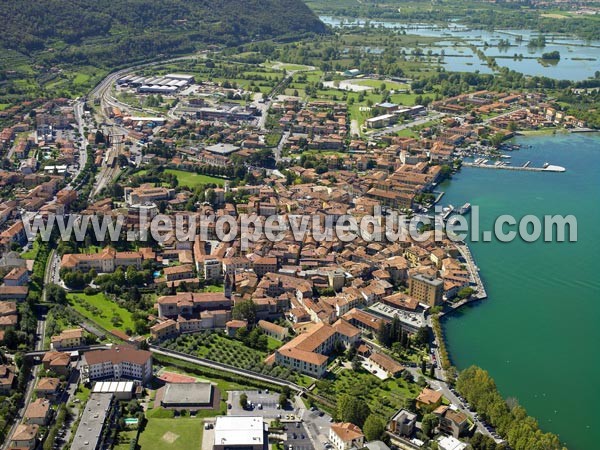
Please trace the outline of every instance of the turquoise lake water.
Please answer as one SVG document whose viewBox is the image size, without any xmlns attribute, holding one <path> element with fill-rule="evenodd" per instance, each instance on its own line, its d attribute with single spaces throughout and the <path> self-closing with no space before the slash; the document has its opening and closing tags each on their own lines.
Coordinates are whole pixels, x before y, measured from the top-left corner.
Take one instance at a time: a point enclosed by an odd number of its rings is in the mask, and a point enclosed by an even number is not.
<svg viewBox="0 0 600 450">
<path fill-rule="evenodd" d="M 539 422 L 543 430 L 556 432 L 571 450 L 591 450 L 600 448 L 600 358 L 596 350 L 600 342 L 600 277 L 599 273 L 600 239 L 598 228 L 600 221 L 600 134 L 574 134 L 541 137 L 521 137 L 513 141 L 524 146 L 521 150 L 510 152 L 512 165 L 520 165 L 529 160 L 538 168 L 545 162 L 566 167 L 566 173 L 537 173 L 465 168 L 441 188 L 447 192 L 441 203 L 459 206 L 467 202 L 480 206 L 481 229 L 492 229 L 493 220 L 500 214 L 510 214 L 518 218 L 530 213 L 542 218 L 546 214 L 576 215 L 579 240 L 575 243 L 476 242 L 470 245 L 490 297 L 444 321 L 448 346 L 454 365 L 462 369 L 474 363 L 490 371 L 504 397 L 516 397 Z"/>
</svg>

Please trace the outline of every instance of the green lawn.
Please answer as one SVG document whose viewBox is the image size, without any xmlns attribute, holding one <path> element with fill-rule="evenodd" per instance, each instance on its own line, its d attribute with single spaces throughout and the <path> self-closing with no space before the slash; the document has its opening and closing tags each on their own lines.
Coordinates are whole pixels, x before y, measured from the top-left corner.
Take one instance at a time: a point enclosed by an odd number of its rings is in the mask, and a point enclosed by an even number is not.
<svg viewBox="0 0 600 450">
<path fill-rule="evenodd" d="M 34 241 L 32 247 L 27 251 L 22 253 L 21 256 L 23 259 L 34 260 L 35 260 L 39 251 L 39 245 L 38 240 Z"/>
<path fill-rule="evenodd" d="M 282 346 L 283 342 L 269 336 L 268 337 L 268 351 L 271 352 L 277 349 Z"/>
<path fill-rule="evenodd" d="M 178 170 L 170 169 L 166 169 L 165 173 L 173 174 L 177 177 L 179 185 L 188 187 L 192 189 L 200 185 L 212 183 L 222 186 L 224 184 L 224 180 L 220 178 L 204 175 Z"/>
<path fill-rule="evenodd" d="M 113 446 L 113 450 L 130 450 L 130 445 L 131 439 L 134 439 L 137 433 L 137 430 L 126 430 L 118 432 L 117 443 Z"/>
<path fill-rule="evenodd" d="M 145 450 L 198 450 L 201 448 L 203 429 L 203 420 L 199 418 L 149 418 L 146 426 L 139 439 L 139 447 Z"/>
<path fill-rule="evenodd" d="M 125 309 L 109 299 L 102 293 L 91 295 L 69 293 L 67 296 L 69 303 L 75 310 L 91 321 L 98 324 L 103 328 L 109 331 L 114 329 L 118 329 L 124 331 L 127 329 L 134 330 L 134 325 L 131 313 Z"/>
</svg>

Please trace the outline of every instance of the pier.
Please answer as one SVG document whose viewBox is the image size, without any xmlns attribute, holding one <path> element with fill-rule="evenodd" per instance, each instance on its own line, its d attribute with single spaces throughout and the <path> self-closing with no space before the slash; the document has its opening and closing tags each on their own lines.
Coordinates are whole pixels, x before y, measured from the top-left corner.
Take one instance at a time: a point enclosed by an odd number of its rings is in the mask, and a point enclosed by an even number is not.
<svg viewBox="0 0 600 450">
<path fill-rule="evenodd" d="M 473 282 L 476 284 L 477 292 L 472 295 L 473 299 L 479 300 L 487 298 L 487 293 L 484 286 L 480 276 L 478 267 L 476 265 L 473 257 L 468 246 L 465 244 L 457 244 L 456 246 L 462 256 L 465 260 Z"/>
<path fill-rule="evenodd" d="M 482 163 L 480 164 L 465 162 L 461 163 L 465 167 L 470 167 L 490 169 L 510 170 L 515 171 L 543 172 L 564 172 L 567 170 L 563 167 L 554 165 L 549 165 L 545 167 L 539 167 L 519 166 L 495 165 L 490 165 Z"/>
</svg>

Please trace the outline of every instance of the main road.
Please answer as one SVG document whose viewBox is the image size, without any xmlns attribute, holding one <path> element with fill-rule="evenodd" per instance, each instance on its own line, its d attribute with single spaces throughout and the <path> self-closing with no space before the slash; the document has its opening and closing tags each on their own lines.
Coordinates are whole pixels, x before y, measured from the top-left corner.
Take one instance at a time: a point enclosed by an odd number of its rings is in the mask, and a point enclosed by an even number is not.
<svg viewBox="0 0 600 450">
<path fill-rule="evenodd" d="M 25 389 L 22 407 L 18 410 L 11 427 L 7 432 L 5 441 L 1 445 L 0 450 L 7 449 L 18 424 L 20 424 L 28 407 L 31 403 L 40 365 L 35 365 L 29 375 Z M 38 317 L 36 331 L 34 338 L 34 347 L 35 351 L 43 351 L 46 328 L 46 311 L 40 311 L 40 316 Z M 52 262 L 54 258 L 54 250 L 52 250 L 47 261 L 44 276 L 44 286 L 41 298 L 45 301 L 46 297 L 46 287 L 52 276 Z"/>
</svg>

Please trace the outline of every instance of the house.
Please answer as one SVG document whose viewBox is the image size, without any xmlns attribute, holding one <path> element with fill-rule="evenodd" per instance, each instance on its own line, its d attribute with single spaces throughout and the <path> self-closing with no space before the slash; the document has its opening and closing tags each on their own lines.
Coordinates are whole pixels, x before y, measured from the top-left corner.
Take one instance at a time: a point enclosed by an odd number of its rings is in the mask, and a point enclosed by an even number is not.
<svg viewBox="0 0 600 450">
<path fill-rule="evenodd" d="M 246 320 L 231 320 L 226 323 L 226 334 L 230 337 L 235 337 L 236 334 L 239 329 L 247 327 L 248 324 Z"/>
<path fill-rule="evenodd" d="M 137 350 L 128 346 L 117 346 L 109 350 L 103 350 L 91 351 L 84 354 L 82 358 L 81 375 L 84 382 L 102 379 L 106 379 L 119 380 L 123 378 L 137 380 L 143 383 L 148 382 L 152 377 L 152 356 L 151 352 L 143 350 Z"/>
<path fill-rule="evenodd" d="M 28 294 L 29 289 L 28 286 L 12 286 L 2 285 L 0 288 L 0 300 L 11 300 L 22 301 L 26 299 Z"/>
<path fill-rule="evenodd" d="M 469 426 L 468 417 L 463 413 L 448 406 L 442 405 L 435 409 L 432 413 L 439 417 L 439 430 L 452 436 L 458 438 L 467 431 Z"/>
<path fill-rule="evenodd" d="M 24 422 L 28 424 L 34 424 L 38 425 L 43 426 L 47 425 L 51 414 L 50 401 L 46 399 L 42 398 L 37 398 L 36 400 L 31 402 L 27 408 L 24 415 Z"/>
<path fill-rule="evenodd" d="M 30 450 L 35 448 L 37 443 L 36 439 L 39 429 L 39 425 L 35 424 L 19 424 L 15 430 L 13 434 L 12 438 L 10 442 L 10 448 L 26 449 Z"/>
<path fill-rule="evenodd" d="M 4 365 L 0 365 L 0 394 L 5 395 L 10 394 L 11 392 L 15 377 L 15 368 L 12 366 Z"/>
<path fill-rule="evenodd" d="M 331 425 L 329 436 L 330 443 L 332 443 L 336 450 L 348 450 L 352 448 L 356 448 L 358 449 L 363 448 L 365 436 L 360 428 L 352 423 L 345 422 L 343 423 L 335 423 Z"/>
<path fill-rule="evenodd" d="M 13 268 L 4 278 L 4 284 L 7 286 L 21 286 L 25 285 L 29 281 L 29 277 L 28 270 L 22 266 L 18 268 Z"/>
<path fill-rule="evenodd" d="M 393 378 L 399 375 L 404 369 L 404 367 L 396 361 L 383 353 L 376 352 L 371 354 L 368 359 L 372 366 L 378 370 L 383 372 L 387 377 L 391 377 Z"/>
<path fill-rule="evenodd" d="M 288 336 L 288 329 L 279 325 L 261 319 L 258 323 L 258 327 L 263 330 L 266 335 L 275 339 L 282 341 Z"/>
<path fill-rule="evenodd" d="M 417 415 L 404 409 L 402 409 L 393 417 L 388 425 L 388 429 L 390 432 L 399 436 L 412 436 L 414 431 L 417 419 Z"/>
<path fill-rule="evenodd" d="M 58 335 L 51 337 L 51 349 L 55 350 L 69 348 L 74 348 L 82 346 L 84 342 L 84 330 L 81 328 L 72 329 L 64 330 Z"/>
<path fill-rule="evenodd" d="M 60 387 L 60 380 L 57 378 L 43 377 L 39 379 L 35 391 L 38 396 L 48 397 L 52 397 L 57 394 Z"/>
<path fill-rule="evenodd" d="M 57 375 L 61 376 L 68 376 L 70 372 L 71 368 L 71 359 L 69 354 L 67 353 L 55 351 L 47 351 L 42 359 L 42 363 L 45 370 L 49 370 Z"/>
<path fill-rule="evenodd" d="M 153 325 L 150 329 L 152 340 L 158 342 L 171 337 L 178 335 L 177 322 L 171 319 L 168 319 L 164 321 L 157 324 Z"/>
<path fill-rule="evenodd" d="M 416 399 L 416 407 L 420 409 L 424 408 L 426 409 L 433 410 L 441 405 L 442 399 L 442 393 L 428 388 L 424 388 L 421 392 Z"/>
<path fill-rule="evenodd" d="M 0 331 L 8 328 L 15 328 L 18 320 L 17 307 L 15 302 L 2 301 L 0 304 Z"/>
<path fill-rule="evenodd" d="M 181 280 L 190 279 L 194 277 L 194 266 L 190 264 L 185 264 L 187 265 L 182 265 L 178 266 L 168 267 L 163 270 L 166 281 L 174 281 Z"/>
</svg>

